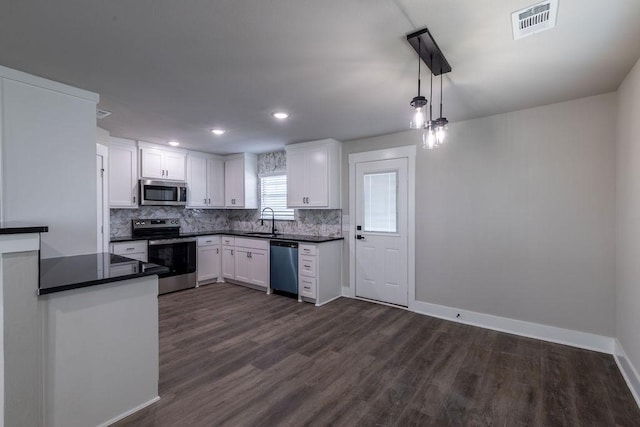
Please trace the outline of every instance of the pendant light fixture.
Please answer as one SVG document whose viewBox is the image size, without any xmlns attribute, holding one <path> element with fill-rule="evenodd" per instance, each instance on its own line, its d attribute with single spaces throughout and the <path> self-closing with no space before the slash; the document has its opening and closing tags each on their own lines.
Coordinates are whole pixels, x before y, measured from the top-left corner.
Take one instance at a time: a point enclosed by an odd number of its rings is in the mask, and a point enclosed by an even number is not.
<svg viewBox="0 0 640 427">
<path fill-rule="evenodd" d="M 425 28 L 407 35 L 407 40 L 417 53 L 419 57 L 418 78 L 418 96 L 414 97 L 410 104 L 414 109 L 414 116 L 410 124 L 411 129 L 423 129 L 422 139 L 424 148 L 431 149 L 436 147 L 444 143 L 448 126 L 448 120 L 443 116 L 442 109 L 443 88 L 442 79 L 442 75 L 451 71 L 451 67 L 427 28 Z M 420 60 L 426 63 L 431 72 L 430 98 L 431 102 L 429 105 L 429 120 L 426 120 L 426 109 L 428 101 L 425 97 L 420 95 Z M 432 89 L 434 76 L 440 76 L 440 117 L 434 120 L 432 119 L 433 101 L 433 94 Z"/>
<path fill-rule="evenodd" d="M 433 124 L 434 128 L 435 136 L 437 145 L 440 145 L 444 143 L 446 135 L 448 128 L 448 120 L 443 116 L 442 109 L 442 98 L 443 94 L 442 85 L 442 74 L 440 74 L 440 114 L 439 118 L 435 120 Z"/>
<path fill-rule="evenodd" d="M 428 101 L 425 97 L 421 95 L 421 61 L 419 56 L 418 61 L 418 95 L 411 100 L 410 105 L 414 108 L 414 112 L 413 119 L 410 123 L 410 128 L 415 129 L 422 129 L 426 124 L 426 108 Z M 421 42 L 422 41 L 418 40 L 418 51 L 420 56 L 421 48 Z"/>
</svg>

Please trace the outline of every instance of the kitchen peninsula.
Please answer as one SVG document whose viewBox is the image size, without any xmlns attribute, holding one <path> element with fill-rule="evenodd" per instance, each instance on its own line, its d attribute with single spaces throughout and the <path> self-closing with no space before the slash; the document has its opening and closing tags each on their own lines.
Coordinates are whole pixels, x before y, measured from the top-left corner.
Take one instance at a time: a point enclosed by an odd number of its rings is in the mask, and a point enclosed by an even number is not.
<svg viewBox="0 0 640 427">
<path fill-rule="evenodd" d="M 43 350 L 44 424 L 48 426 L 67 426 L 108 425 L 127 414 L 158 400 L 158 276 L 169 270 L 165 267 L 107 253 L 98 253 L 40 260 L 40 284 L 38 292 L 43 333 Z"/>
</svg>

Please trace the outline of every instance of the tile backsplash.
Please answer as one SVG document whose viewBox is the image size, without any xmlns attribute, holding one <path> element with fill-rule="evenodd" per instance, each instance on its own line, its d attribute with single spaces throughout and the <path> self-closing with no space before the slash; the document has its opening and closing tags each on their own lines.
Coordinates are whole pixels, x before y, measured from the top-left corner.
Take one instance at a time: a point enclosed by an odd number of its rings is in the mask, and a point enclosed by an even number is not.
<svg viewBox="0 0 640 427">
<path fill-rule="evenodd" d="M 110 209 L 110 231 L 111 237 L 125 237 L 131 235 L 131 220 L 139 218 L 180 218 L 182 232 L 194 232 L 220 230 L 259 231 L 271 231 L 271 220 L 265 220 L 262 226 L 257 209 L 235 210 L 186 209 L 178 207 L 145 206 L 138 209 Z M 301 210 L 296 210 L 296 219 L 292 221 L 276 221 L 276 228 L 279 233 L 308 235 L 341 236 L 341 210 Z"/>
</svg>

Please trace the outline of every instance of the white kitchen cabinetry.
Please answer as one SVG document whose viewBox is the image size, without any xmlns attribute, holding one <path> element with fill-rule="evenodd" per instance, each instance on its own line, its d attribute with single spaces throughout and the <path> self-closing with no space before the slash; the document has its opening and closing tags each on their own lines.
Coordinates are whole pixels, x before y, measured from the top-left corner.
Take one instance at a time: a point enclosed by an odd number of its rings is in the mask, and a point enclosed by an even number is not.
<svg viewBox="0 0 640 427">
<path fill-rule="evenodd" d="M 110 137 L 109 140 L 109 205 L 110 208 L 137 208 L 139 203 L 138 198 L 138 172 L 137 168 L 138 160 L 138 150 L 135 141 L 120 138 Z"/>
<path fill-rule="evenodd" d="M 236 155 L 226 156 L 224 164 L 224 187 L 225 189 L 224 204 L 226 208 L 234 208 L 255 209 L 258 207 L 257 188 L 257 156 L 253 154 L 244 153 Z"/>
<path fill-rule="evenodd" d="M 188 195 L 187 208 L 217 208 L 224 207 L 225 203 L 224 198 L 224 161 L 219 156 L 204 154 L 206 153 L 189 152 L 187 156 L 187 177 Z"/>
<path fill-rule="evenodd" d="M 186 181 L 186 172 L 185 168 L 186 162 L 186 150 L 175 150 L 167 149 L 143 142 L 139 142 L 138 145 L 140 149 L 141 166 L 140 177 L 144 179 L 172 180 L 179 181 Z"/>
<path fill-rule="evenodd" d="M 222 242 L 222 275 L 224 279 L 235 280 L 235 239 L 232 237 L 228 237 L 224 236 L 221 238 Z"/>
<path fill-rule="evenodd" d="M 316 244 L 300 244 L 298 252 L 298 287 L 299 301 L 307 301 L 314 302 L 316 306 L 320 306 L 341 296 L 341 269 L 343 240 L 338 240 Z"/>
<path fill-rule="evenodd" d="M 263 289 L 267 289 L 269 285 L 269 240 L 253 239 L 223 237 L 223 277 L 242 284 L 250 285 L 255 288 Z M 226 255 L 228 261 L 227 270 L 231 270 L 231 260 L 234 262 L 233 276 L 224 272 L 225 258 Z M 224 252 L 226 247 L 229 252 Z M 228 242 L 225 247 L 225 240 Z"/>
<path fill-rule="evenodd" d="M 201 236 L 197 238 L 197 281 L 198 285 L 209 283 L 221 278 L 221 257 L 220 236 Z"/>
<path fill-rule="evenodd" d="M 138 240 L 134 241 L 117 242 L 111 243 L 111 253 L 134 259 L 145 262 L 148 262 L 147 244 L 147 240 Z"/>
<path fill-rule="evenodd" d="M 235 245 L 236 252 L 235 257 L 235 280 L 267 289 L 269 282 L 269 240 L 255 239 L 235 238 Z"/>
<path fill-rule="evenodd" d="M 288 207 L 292 208 L 313 209 L 339 209 L 341 205 L 340 194 L 341 172 L 341 142 L 331 139 L 321 140 L 289 145 L 285 147 L 287 158 L 287 189 Z"/>
</svg>

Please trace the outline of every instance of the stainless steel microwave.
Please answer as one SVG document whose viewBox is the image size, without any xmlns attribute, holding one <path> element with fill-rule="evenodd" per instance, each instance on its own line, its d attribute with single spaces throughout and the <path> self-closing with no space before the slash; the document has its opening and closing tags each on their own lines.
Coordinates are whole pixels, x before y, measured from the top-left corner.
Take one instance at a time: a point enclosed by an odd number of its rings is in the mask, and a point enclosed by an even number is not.
<svg viewBox="0 0 640 427">
<path fill-rule="evenodd" d="M 140 205 L 175 206 L 185 206 L 187 199 L 187 187 L 186 182 L 178 182 L 155 180 L 140 180 L 139 184 L 140 198 Z"/>
</svg>

